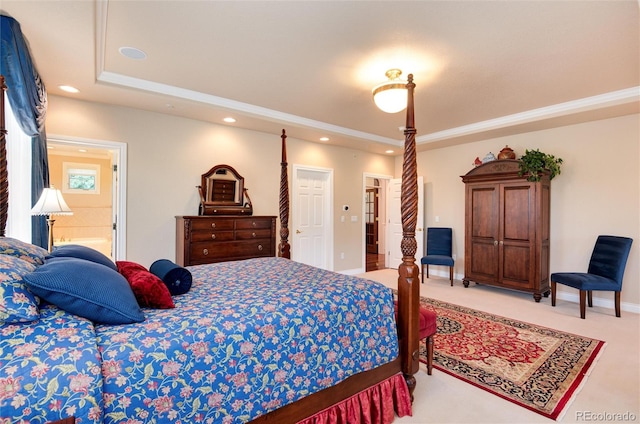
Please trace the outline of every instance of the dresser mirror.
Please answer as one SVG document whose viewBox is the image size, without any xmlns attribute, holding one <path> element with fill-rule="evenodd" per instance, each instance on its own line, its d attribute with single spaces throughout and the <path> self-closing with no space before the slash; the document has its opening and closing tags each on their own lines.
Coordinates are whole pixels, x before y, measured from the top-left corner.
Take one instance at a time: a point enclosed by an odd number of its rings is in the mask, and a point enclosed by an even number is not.
<svg viewBox="0 0 640 424">
<path fill-rule="evenodd" d="M 252 215 L 252 205 L 246 189 L 244 186 L 244 179 L 233 167 L 223 164 L 215 166 L 201 176 L 201 185 L 197 186 L 200 197 L 199 215 Z"/>
</svg>

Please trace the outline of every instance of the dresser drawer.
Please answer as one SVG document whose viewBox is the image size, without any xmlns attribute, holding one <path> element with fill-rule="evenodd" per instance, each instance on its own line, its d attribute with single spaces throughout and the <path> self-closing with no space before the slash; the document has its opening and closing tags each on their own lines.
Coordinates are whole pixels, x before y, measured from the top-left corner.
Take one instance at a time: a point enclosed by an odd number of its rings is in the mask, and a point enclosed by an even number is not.
<svg viewBox="0 0 640 424">
<path fill-rule="evenodd" d="M 205 230 L 213 230 L 211 229 L 220 230 L 234 230 L 234 219 L 201 219 L 199 220 L 192 220 L 191 223 L 192 227 L 192 231 Z"/>
<path fill-rule="evenodd" d="M 267 228 L 267 229 L 243 230 L 236 230 L 236 239 L 239 240 L 265 239 L 269 240 L 271 236 L 271 229 Z"/>
<path fill-rule="evenodd" d="M 245 259 L 263 256 L 273 256 L 271 249 L 271 241 L 267 239 L 252 241 L 240 241 L 222 242 L 213 244 L 206 242 L 192 243 L 191 246 L 190 256 L 192 265 L 231 260 Z"/>
<path fill-rule="evenodd" d="M 236 223 L 236 229 L 270 229 L 272 222 L 270 219 L 255 219 L 247 218 L 249 219 L 237 220 Z"/>
<path fill-rule="evenodd" d="M 192 242 L 218 241 L 227 241 L 234 240 L 234 231 L 223 231 L 201 230 L 191 232 L 191 238 Z"/>
</svg>

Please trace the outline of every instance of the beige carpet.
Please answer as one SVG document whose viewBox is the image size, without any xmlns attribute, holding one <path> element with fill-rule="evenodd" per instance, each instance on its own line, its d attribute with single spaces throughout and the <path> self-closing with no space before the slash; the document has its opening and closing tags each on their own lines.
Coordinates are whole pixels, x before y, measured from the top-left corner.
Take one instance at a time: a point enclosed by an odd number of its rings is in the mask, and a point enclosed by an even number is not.
<svg viewBox="0 0 640 424">
<path fill-rule="evenodd" d="M 565 423 L 640 422 L 640 315 L 622 311 L 622 318 L 616 318 L 613 310 L 596 307 L 587 309 L 586 321 L 579 318 L 579 304 L 558 300 L 556 308 L 551 307 L 549 297 L 536 304 L 530 294 L 472 284 L 466 289 L 459 280 L 451 288 L 449 280 L 442 278 L 432 278 L 421 285 L 421 295 L 503 316 L 584 336 L 602 340 L 607 343 L 595 367 L 559 421 Z M 422 364 L 421 369 L 416 375 L 416 386 L 413 416 L 395 420 L 398 423 L 549 423 L 553 421 L 509 402 L 437 370 L 429 377 Z M 397 271 L 390 269 L 369 272 L 360 276 L 381 282 L 392 288 L 397 287 Z"/>
</svg>

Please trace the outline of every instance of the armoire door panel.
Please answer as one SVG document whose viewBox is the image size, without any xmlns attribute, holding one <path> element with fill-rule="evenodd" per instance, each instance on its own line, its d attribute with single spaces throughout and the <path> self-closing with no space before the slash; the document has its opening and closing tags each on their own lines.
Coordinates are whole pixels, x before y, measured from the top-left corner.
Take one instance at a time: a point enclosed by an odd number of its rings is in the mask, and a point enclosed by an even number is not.
<svg viewBox="0 0 640 424">
<path fill-rule="evenodd" d="M 505 245 L 503 248 L 502 263 L 502 281 L 504 284 L 520 286 L 526 287 L 530 287 L 531 269 L 531 250 L 528 245 Z"/>
<path fill-rule="evenodd" d="M 502 206 L 503 208 L 503 240 L 515 240 L 526 241 L 530 240 L 531 232 L 531 224 L 530 217 L 532 205 L 531 186 L 504 186 Z"/>
<path fill-rule="evenodd" d="M 479 187 L 473 189 L 471 196 L 471 227 L 472 231 L 471 236 L 475 237 L 496 238 L 498 234 L 497 219 L 499 194 L 495 187 Z"/>
<path fill-rule="evenodd" d="M 478 278 L 497 280 L 498 276 L 497 255 L 497 246 L 495 246 L 493 242 L 481 241 L 473 242 L 472 249 L 472 256 L 470 274 Z"/>
</svg>

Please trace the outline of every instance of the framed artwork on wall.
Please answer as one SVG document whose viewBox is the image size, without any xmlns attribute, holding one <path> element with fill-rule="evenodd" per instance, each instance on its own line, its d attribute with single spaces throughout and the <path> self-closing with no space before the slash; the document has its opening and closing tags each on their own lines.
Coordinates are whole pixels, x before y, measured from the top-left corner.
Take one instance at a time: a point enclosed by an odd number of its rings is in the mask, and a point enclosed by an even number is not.
<svg viewBox="0 0 640 424">
<path fill-rule="evenodd" d="M 62 193 L 82 194 L 100 194 L 100 166 L 96 164 L 81 163 L 63 162 L 62 170 L 63 174 L 62 183 L 63 181 Z"/>
</svg>

